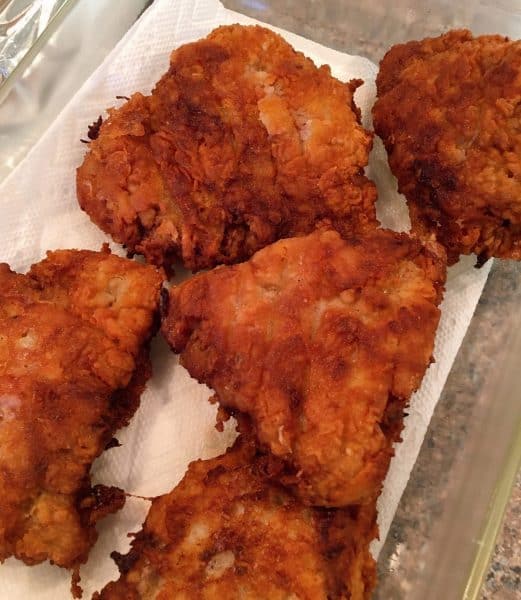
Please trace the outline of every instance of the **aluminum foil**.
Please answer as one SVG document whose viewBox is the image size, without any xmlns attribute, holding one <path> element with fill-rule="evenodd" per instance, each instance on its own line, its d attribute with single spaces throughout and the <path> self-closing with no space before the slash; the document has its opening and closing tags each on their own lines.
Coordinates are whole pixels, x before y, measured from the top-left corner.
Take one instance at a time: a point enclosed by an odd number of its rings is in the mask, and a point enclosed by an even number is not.
<svg viewBox="0 0 521 600">
<path fill-rule="evenodd" d="M 0 84 L 6 79 L 20 62 L 38 38 L 45 30 L 56 13 L 66 2 L 66 0 L 0 0 Z"/>
</svg>

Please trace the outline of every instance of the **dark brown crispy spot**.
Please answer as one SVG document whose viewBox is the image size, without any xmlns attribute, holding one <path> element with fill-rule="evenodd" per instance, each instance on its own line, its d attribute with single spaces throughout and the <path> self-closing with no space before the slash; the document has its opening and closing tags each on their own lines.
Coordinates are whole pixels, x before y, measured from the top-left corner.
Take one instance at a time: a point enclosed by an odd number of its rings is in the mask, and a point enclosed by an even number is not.
<svg viewBox="0 0 521 600">
<path fill-rule="evenodd" d="M 164 287 L 161 289 L 160 300 L 160 313 L 162 318 L 166 318 L 169 312 L 170 298 L 168 288 Z"/>
<path fill-rule="evenodd" d="M 226 467 L 220 465 L 208 471 L 204 479 L 205 484 L 207 484 L 213 482 L 226 472 Z"/>
<path fill-rule="evenodd" d="M 71 595 L 75 598 L 81 598 L 83 591 L 79 584 L 80 580 L 80 572 L 79 566 L 72 571 L 71 582 Z"/>
<path fill-rule="evenodd" d="M 405 401 L 402 399 L 390 394 L 388 400 L 384 415 L 380 425 L 382 431 L 387 438 L 396 441 L 398 440 L 403 424 Z"/>
<path fill-rule="evenodd" d="M 419 182 L 426 186 L 432 188 L 434 192 L 440 188 L 447 191 L 453 191 L 457 189 L 457 179 L 455 174 L 450 169 L 443 167 L 439 162 L 433 161 L 417 160 L 414 161 L 413 168 L 416 173 Z"/>
<path fill-rule="evenodd" d="M 290 386 L 287 392 L 289 399 L 290 405 L 293 410 L 297 409 L 301 405 L 303 401 L 303 395 L 301 391 L 297 389 L 292 386 Z"/>
<path fill-rule="evenodd" d="M 139 552 L 131 550 L 129 553 L 124 555 L 114 550 L 110 555 L 116 564 L 120 573 L 124 575 L 130 571 L 138 559 L 139 557 Z"/>
<path fill-rule="evenodd" d="M 88 130 L 87 135 L 90 140 L 94 140 L 98 138 L 99 134 L 99 131 L 103 121 L 102 116 L 100 115 L 97 120 L 92 123 L 92 124 L 88 126 Z"/>
<path fill-rule="evenodd" d="M 120 489 L 116 487 L 110 487 L 102 485 L 96 485 L 82 498 L 78 501 L 78 507 L 84 521 L 91 525 L 95 523 L 105 516 L 119 510 L 124 506 L 126 497 L 124 492 Z"/>
<path fill-rule="evenodd" d="M 121 444 L 117 438 L 113 437 L 112 437 L 106 445 L 104 450 L 108 450 L 115 447 L 119 447 L 122 445 Z"/>
<path fill-rule="evenodd" d="M 473 266 L 477 269 L 479 269 L 484 266 L 484 265 L 490 258 L 487 251 L 484 251 L 477 256 L 475 265 Z"/>
</svg>

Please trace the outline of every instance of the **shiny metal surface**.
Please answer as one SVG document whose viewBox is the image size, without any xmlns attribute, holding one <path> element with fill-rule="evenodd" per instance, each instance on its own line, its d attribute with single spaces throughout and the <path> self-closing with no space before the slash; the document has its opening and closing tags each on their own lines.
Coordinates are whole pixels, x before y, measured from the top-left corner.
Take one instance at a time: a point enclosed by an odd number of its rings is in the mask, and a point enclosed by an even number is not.
<svg viewBox="0 0 521 600">
<path fill-rule="evenodd" d="M 496 260 L 483 295 L 435 413 L 427 437 L 379 561 L 380 581 L 375 597 L 379 600 L 458 600 L 480 598 L 480 586 L 521 452 L 521 394 L 518 363 L 521 352 L 521 264 Z M 449 0 L 379 0 L 356 1 L 352 0 L 224 0 L 226 6 L 346 52 L 365 55 L 377 62 L 390 45 L 409 39 L 435 35 L 453 27 L 469 27 L 476 33 L 502 33 L 518 39 L 521 35 L 521 3 L 517 0 L 471 0 L 460 3 Z M 59 111 L 130 26 L 147 3 L 143 1 L 80 0 L 31 65 L 17 81 L 6 100 L 0 104 L 0 181 L 22 159 Z M 104 27 L 97 27 L 100 18 Z"/>
</svg>

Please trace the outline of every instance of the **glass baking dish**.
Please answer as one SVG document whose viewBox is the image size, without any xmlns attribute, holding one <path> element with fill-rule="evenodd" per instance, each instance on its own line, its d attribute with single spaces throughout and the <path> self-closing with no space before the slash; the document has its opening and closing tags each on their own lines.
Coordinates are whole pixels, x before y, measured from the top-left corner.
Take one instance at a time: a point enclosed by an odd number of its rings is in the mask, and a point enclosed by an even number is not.
<svg viewBox="0 0 521 600">
<path fill-rule="evenodd" d="M 16 81 L 18 74 L 23 72 L 32 61 L 75 3 L 75 0 L 0 0 L 0 102 L 6 97 L 12 82 Z"/>
<path fill-rule="evenodd" d="M 521 458 L 521 387 L 518 381 L 518 365 L 521 352 L 521 263 L 496 260 L 475 314 L 436 409 L 427 435 L 379 560 L 379 583 L 375 599 L 450 600 L 477 599 Z M 0 87 L 0 180 L 16 165 L 83 82 L 150 2 L 136 0 L 120 3 L 106 1 L 68 0 L 22 61 Z M 501 33 L 519 39 L 521 31 L 521 7 L 516 0 L 454 2 L 446 0 L 417 1 L 409 0 L 357 2 L 353 0 L 224 0 L 225 6 L 345 52 L 364 55 L 377 63 L 391 44 L 438 34 L 450 28 L 469 27 L 476 33 Z M 95 27 L 102 18 L 104 27 Z M 58 59 L 64 51 L 66 60 Z"/>
<path fill-rule="evenodd" d="M 120 3 L 109 0 L 32 0 L 0 0 L 0 38 L 2 34 L 2 12 L 4 5 L 14 4 L 12 14 L 19 14 L 23 7 L 32 4 L 48 4 L 57 7 L 47 21 L 47 26 L 36 34 L 32 26 L 33 45 L 24 53 L 19 53 L 20 61 L 5 78 L 0 77 L 0 181 L 5 178 L 30 149 L 56 117 L 67 102 L 123 36 L 149 4 L 151 0 L 126 0 Z"/>
</svg>

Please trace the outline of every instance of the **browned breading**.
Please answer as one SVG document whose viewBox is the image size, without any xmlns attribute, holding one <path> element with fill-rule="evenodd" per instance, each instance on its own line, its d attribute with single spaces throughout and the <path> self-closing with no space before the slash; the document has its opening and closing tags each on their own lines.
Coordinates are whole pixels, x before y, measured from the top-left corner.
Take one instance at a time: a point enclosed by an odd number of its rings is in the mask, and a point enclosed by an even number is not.
<svg viewBox="0 0 521 600">
<path fill-rule="evenodd" d="M 170 493 L 154 500 L 143 529 L 134 540 L 129 555 L 115 557 L 122 574 L 119 580 L 108 584 L 96 598 L 100 600 L 204 599 L 285 600 L 293 597 L 302 600 L 362 600 L 370 598 L 375 582 L 375 566 L 368 547 L 376 532 L 374 500 L 366 506 L 341 509 L 315 509 L 304 506 L 286 490 L 269 478 L 275 466 L 271 459 L 259 453 L 250 439 L 241 436 L 226 454 L 215 459 L 193 462 L 179 485 Z"/>
<path fill-rule="evenodd" d="M 392 444 L 400 434 L 404 404 L 418 386 L 431 359 L 445 274 L 445 257 L 442 248 L 435 244 L 424 245 L 404 234 L 378 230 L 366 236 L 343 241 L 333 230 L 322 230 L 300 238 L 283 239 L 255 254 L 248 262 L 203 273 L 170 290 L 169 308 L 161 330 L 192 376 L 214 388 L 218 400 L 224 407 L 249 414 L 261 443 L 289 465 L 291 474 L 283 478 L 307 503 L 330 506 L 342 506 L 367 500 L 379 491 L 392 454 Z"/>
<path fill-rule="evenodd" d="M 327 217 L 345 235 L 375 226 L 375 186 L 363 175 L 373 136 L 362 128 L 352 94 L 361 81 L 345 84 L 332 77 L 328 66 L 318 68 L 275 33 L 263 28 L 236 25 L 217 28 L 207 38 L 178 48 L 172 55 L 169 69 L 149 96 L 135 93 L 125 105 L 110 111 L 76 176 L 79 204 L 102 229 L 134 252 L 142 253 L 151 262 L 169 267 L 175 257 L 193 270 L 244 260 L 257 250 L 279 238 L 312 231 L 316 221 Z"/>
<path fill-rule="evenodd" d="M 122 490 L 100 486 L 90 487 L 90 465 L 103 450 L 119 427 L 126 425 L 139 404 L 139 397 L 149 376 L 148 341 L 155 326 L 162 276 L 156 269 L 102 252 L 64 250 L 49 253 L 46 259 L 32 267 L 27 275 L 13 273 L 6 264 L 0 264 L 0 562 L 12 555 L 31 565 L 47 560 L 66 568 L 77 569 L 85 560 L 96 538 L 95 522 L 106 514 L 120 508 L 125 501 Z"/>
<path fill-rule="evenodd" d="M 451 31 L 437 38 L 395 46 L 384 57 L 377 80 L 378 98 L 373 110 L 375 130 L 382 138 L 388 151 L 391 168 L 398 180 L 400 190 L 407 198 L 414 230 L 426 237 L 434 235 L 447 248 L 449 263 L 457 261 L 460 254 L 477 254 L 481 262 L 492 256 L 521 260 L 521 42 L 498 36 L 473 37 L 470 31 Z"/>
</svg>

